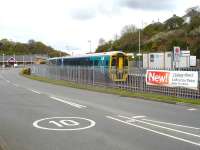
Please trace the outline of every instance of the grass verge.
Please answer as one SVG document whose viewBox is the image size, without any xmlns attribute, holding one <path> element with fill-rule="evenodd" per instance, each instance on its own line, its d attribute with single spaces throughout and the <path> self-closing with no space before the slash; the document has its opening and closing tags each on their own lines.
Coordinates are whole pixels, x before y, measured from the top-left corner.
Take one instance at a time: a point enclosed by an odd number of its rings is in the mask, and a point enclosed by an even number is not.
<svg viewBox="0 0 200 150">
<path fill-rule="evenodd" d="M 113 94 L 126 97 L 140 98 L 142 99 L 155 101 L 168 103 L 175 104 L 180 103 L 196 105 L 200 105 L 200 99 L 190 99 L 180 98 L 172 96 L 166 96 L 157 94 L 149 93 L 145 93 L 133 92 L 125 90 L 114 88 L 109 88 L 97 86 L 89 85 L 85 85 L 77 83 L 61 80 L 54 80 L 43 77 L 38 76 L 26 75 L 23 74 L 23 76 L 28 78 L 31 79 L 43 82 L 61 86 L 70 87 L 74 88 L 81 89 L 98 92 L 110 94 Z"/>
</svg>

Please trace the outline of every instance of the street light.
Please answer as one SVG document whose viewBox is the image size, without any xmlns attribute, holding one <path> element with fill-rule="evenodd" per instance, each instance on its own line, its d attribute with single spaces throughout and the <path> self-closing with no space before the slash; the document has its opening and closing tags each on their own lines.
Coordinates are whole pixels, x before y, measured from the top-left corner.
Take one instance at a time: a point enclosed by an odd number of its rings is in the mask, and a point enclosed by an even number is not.
<svg viewBox="0 0 200 150">
<path fill-rule="evenodd" d="M 3 69 L 5 67 L 4 64 L 4 52 L 3 55 Z"/>
<path fill-rule="evenodd" d="M 141 67 L 140 62 L 140 57 L 142 56 L 141 49 L 141 30 L 143 30 L 143 27 L 144 23 L 142 19 L 142 24 L 140 25 L 142 25 L 139 29 L 139 34 L 138 32 L 139 36 L 138 34 L 139 42 L 138 47 L 139 51 L 137 55 L 139 58 L 139 69 Z"/>
<path fill-rule="evenodd" d="M 139 53 L 137 55 L 139 58 L 139 69 L 140 67 L 140 57 L 142 56 L 141 51 L 141 33 L 140 32 L 141 32 L 139 28 L 139 36 L 138 35 L 139 41 L 139 46 L 138 44 Z"/>
</svg>

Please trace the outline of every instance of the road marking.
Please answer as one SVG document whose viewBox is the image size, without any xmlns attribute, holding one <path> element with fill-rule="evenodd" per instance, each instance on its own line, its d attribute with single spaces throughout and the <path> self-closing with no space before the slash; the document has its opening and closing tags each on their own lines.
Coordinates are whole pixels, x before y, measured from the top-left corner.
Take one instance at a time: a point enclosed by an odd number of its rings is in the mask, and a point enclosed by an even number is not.
<svg viewBox="0 0 200 150">
<path fill-rule="evenodd" d="M 143 119 L 141 120 L 148 121 L 157 123 L 171 125 L 181 127 L 192 129 L 200 130 L 200 128 L 193 127 L 189 126 L 176 124 L 172 123 L 163 122 L 154 120 L 147 119 Z"/>
<path fill-rule="evenodd" d="M 73 106 L 80 109 L 82 108 L 86 108 L 86 106 L 75 103 L 61 99 L 53 96 L 50 96 L 50 98 L 60 102 L 62 102 L 69 105 Z"/>
<path fill-rule="evenodd" d="M 35 90 L 31 89 L 29 90 L 37 94 L 41 94 L 41 93 Z"/>
<path fill-rule="evenodd" d="M 14 84 L 14 83 L 12 84 L 16 87 L 20 87 L 19 86 L 18 84 Z"/>
<path fill-rule="evenodd" d="M 135 119 L 145 118 L 147 116 L 134 116 L 130 118 L 127 119 L 130 119 L 126 122 L 135 122 L 136 120 Z M 120 116 L 119 115 L 119 117 L 120 117 Z"/>
<path fill-rule="evenodd" d="M 55 121 L 49 121 L 50 125 L 52 123 L 53 124 L 61 128 L 61 127 L 68 126 L 78 126 L 80 123 L 76 121 L 72 120 L 68 120 L 70 119 L 66 120 L 60 120 L 59 122 Z"/>
<path fill-rule="evenodd" d="M 139 122 L 153 126 L 161 128 L 168 130 L 173 131 L 184 134 L 196 137 L 200 137 L 200 135 L 198 135 L 186 132 L 179 130 L 174 129 L 162 126 L 151 123 L 150 123 L 143 121 L 134 119 L 134 121 Z M 118 115 L 120 116 L 118 117 L 127 118 L 125 119 L 130 119 L 131 121 L 131 118 L 123 116 Z"/>
<path fill-rule="evenodd" d="M 10 150 L 8 147 L 8 146 L 5 140 L 0 136 L 0 149 L 3 150 Z"/>
<path fill-rule="evenodd" d="M 130 118 L 136 119 L 145 118 L 147 116 L 134 116 Z"/>
<path fill-rule="evenodd" d="M 195 145 L 200 146 L 200 143 L 198 143 L 185 139 L 174 136 L 164 133 L 158 131 L 148 128 L 133 124 L 133 123 L 128 122 L 121 120 L 120 119 L 109 116 L 105 116 L 108 118 L 122 123 L 133 126 L 139 128 L 143 129 L 144 130 L 148 131 L 161 135 L 165 136 L 178 140 L 188 143 Z"/>
<path fill-rule="evenodd" d="M 10 81 L 6 79 L 5 81 L 8 83 L 10 83 Z"/>
<path fill-rule="evenodd" d="M 69 131 L 82 130 L 90 128 L 95 126 L 96 124 L 96 122 L 90 119 L 78 117 L 53 117 L 51 118 L 46 118 L 38 120 L 34 122 L 33 121 L 33 126 L 37 128 L 46 130 L 63 131 Z M 46 128 L 45 126 L 46 124 Z"/>
<path fill-rule="evenodd" d="M 198 109 L 192 108 L 186 110 L 192 111 L 196 111 Z"/>
</svg>

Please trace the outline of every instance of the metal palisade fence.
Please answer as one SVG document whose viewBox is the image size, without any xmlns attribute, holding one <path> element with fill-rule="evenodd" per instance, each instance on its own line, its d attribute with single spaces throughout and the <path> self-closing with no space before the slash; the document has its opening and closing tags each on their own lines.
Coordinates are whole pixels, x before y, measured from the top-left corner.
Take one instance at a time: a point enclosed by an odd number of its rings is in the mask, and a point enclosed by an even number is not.
<svg viewBox="0 0 200 150">
<path fill-rule="evenodd" d="M 128 76 L 126 81 L 113 81 L 110 79 L 109 72 L 107 67 L 93 67 L 71 66 L 57 66 L 39 65 L 31 66 L 31 74 L 39 76 L 46 77 L 50 79 L 60 80 L 64 80 L 81 84 L 86 85 L 95 85 L 108 87 L 113 88 L 118 88 L 134 92 L 138 92 L 153 93 L 162 95 L 173 96 L 183 98 L 200 99 L 200 86 L 199 88 L 200 82 L 200 68 L 189 68 L 169 69 L 165 69 L 165 70 L 157 68 L 152 68 L 148 70 L 159 71 L 163 74 L 162 70 L 163 71 L 175 73 L 180 73 L 188 75 L 189 73 L 193 73 L 197 74 L 196 89 L 185 86 L 164 86 L 161 84 L 155 85 L 157 84 L 148 84 L 146 77 L 147 77 L 147 69 L 139 68 L 133 68 L 129 69 Z M 183 75 L 181 80 L 190 81 L 191 79 L 186 79 Z M 158 77 L 156 75 L 155 81 L 158 81 Z M 162 78 L 164 82 L 165 79 Z M 192 78 L 193 81 L 193 76 Z"/>
</svg>

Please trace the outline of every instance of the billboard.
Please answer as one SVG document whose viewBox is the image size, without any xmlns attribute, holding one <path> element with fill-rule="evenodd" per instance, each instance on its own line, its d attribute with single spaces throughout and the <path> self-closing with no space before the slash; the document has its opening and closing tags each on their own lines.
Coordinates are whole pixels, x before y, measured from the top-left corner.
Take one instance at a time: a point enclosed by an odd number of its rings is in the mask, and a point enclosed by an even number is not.
<svg viewBox="0 0 200 150">
<path fill-rule="evenodd" d="M 196 65 L 196 56 L 190 56 L 190 65 L 191 67 L 195 67 Z"/>
<path fill-rule="evenodd" d="M 176 71 L 158 70 L 147 70 L 146 73 L 146 84 L 149 85 L 161 86 L 174 87 L 183 87 L 191 89 L 193 89 L 197 90 L 198 88 L 198 72 L 194 71 Z"/>
</svg>

